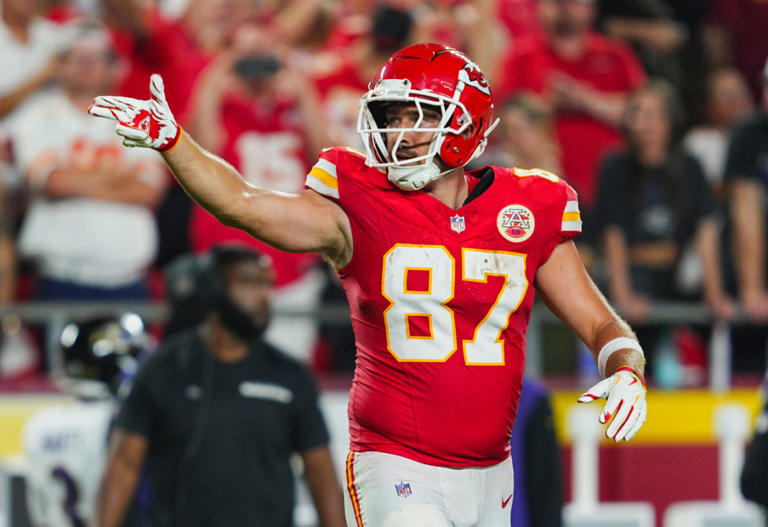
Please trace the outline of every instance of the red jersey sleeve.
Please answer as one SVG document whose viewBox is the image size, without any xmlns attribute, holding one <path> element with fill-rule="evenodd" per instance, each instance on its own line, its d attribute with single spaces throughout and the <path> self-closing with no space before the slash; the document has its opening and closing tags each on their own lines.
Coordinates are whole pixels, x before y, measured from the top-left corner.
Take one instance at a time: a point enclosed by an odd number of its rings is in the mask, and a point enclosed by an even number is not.
<svg viewBox="0 0 768 527">
<path fill-rule="evenodd" d="M 350 187 L 350 179 L 355 179 L 355 174 L 359 173 L 361 169 L 365 169 L 365 154 L 349 147 L 336 146 L 324 149 L 319 153 L 318 159 L 307 175 L 305 182 L 305 186 L 337 202 L 343 201 L 345 197 L 342 190 L 344 177 L 340 177 L 341 173 L 346 176 L 347 186 L 347 192 L 346 199 L 350 198 L 350 190 L 354 195 L 354 189 Z"/>
<path fill-rule="evenodd" d="M 561 201 L 562 213 L 562 217 L 559 234 L 563 241 L 575 238 L 582 232 L 582 224 L 577 193 L 568 183 L 561 179 L 558 182 L 563 195 Z"/>
<path fill-rule="evenodd" d="M 317 161 L 306 176 L 305 187 L 309 188 L 328 198 L 338 202 L 340 199 L 338 173 L 337 167 L 340 160 L 340 152 L 344 150 L 342 147 L 324 148 L 319 154 Z"/>
</svg>

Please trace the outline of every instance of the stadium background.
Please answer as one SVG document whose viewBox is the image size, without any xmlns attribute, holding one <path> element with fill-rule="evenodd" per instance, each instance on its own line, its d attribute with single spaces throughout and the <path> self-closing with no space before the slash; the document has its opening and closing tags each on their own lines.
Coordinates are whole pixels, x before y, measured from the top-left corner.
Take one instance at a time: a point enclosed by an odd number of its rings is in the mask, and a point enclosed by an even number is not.
<svg viewBox="0 0 768 527">
<path fill-rule="evenodd" d="M 40 285 L 46 278 L 45 251 L 27 252 L 21 237 L 39 188 L 33 164 L 19 148 L 31 106 L 63 82 L 57 56 L 77 41 L 75 25 L 101 26 L 116 54 L 115 93 L 145 98 L 149 72 L 158 71 L 165 77 L 170 103 L 181 123 L 204 144 L 238 166 L 250 181 L 287 191 L 298 190 L 317 148 L 338 143 L 359 146 L 354 130 L 358 98 L 391 50 L 414 41 L 440 40 L 465 50 L 488 73 L 503 121 L 488 152 L 488 163 L 536 162 L 570 180 L 579 189 L 585 211 L 595 210 L 600 155 L 623 144 L 622 127 L 598 118 L 587 105 L 574 111 L 586 115 L 582 134 L 604 145 L 588 159 L 562 128 L 570 113 L 544 89 L 509 72 L 529 43 L 546 36 L 535 0 L 390 0 L 292 0 L 57 0 L 33 2 L 3 0 L 4 12 L 35 5 L 29 20 L 46 23 L 52 37 L 26 52 L 0 46 L 2 71 L 18 72 L 0 83 L 0 136 L 2 140 L 0 235 L 0 461 L 21 455 L 20 433 L 26 420 L 38 409 L 66 399 L 53 382 L 58 366 L 57 336 L 65 322 L 102 312 L 140 312 L 156 337 L 162 336 L 163 266 L 187 250 L 203 251 L 219 240 L 243 240 L 242 236 L 222 228 L 189 202 L 167 173 L 158 198 L 149 202 L 159 237 L 138 281 L 146 287 L 139 296 L 111 297 L 105 284 L 90 284 L 105 294 L 73 290 L 58 298 L 44 297 Z M 652 353 L 648 422 L 631 444 L 600 443 L 599 499 L 608 502 L 651 502 L 659 526 L 667 507 L 675 502 L 721 499 L 715 409 L 726 402 L 744 405 L 752 424 L 763 403 L 759 389 L 766 363 L 765 342 L 762 336 L 731 344 L 730 331 L 754 320 L 742 309 L 716 331 L 697 331 L 712 324 L 712 307 L 701 300 L 701 270 L 692 251 L 692 266 L 673 270 L 689 284 L 679 295 L 653 296 L 639 326 L 657 324 L 665 328 Z M 702 165 L 716 203 L 723 237 L 715 248 L 725 263 L 732 260 L 728 230 L 729 186 L 723 175 L 723 159 L 711 161 L 706 154 L 728 142 L 728 130 L 761 105 L 761 77 L 768 46 L 760 31 L 768 26 L 768 4 L 754 0 L 676 1 L 672 0 L 612 1 L 563 0 L 541 4 L 584 4 L 593 11 L 595 31 L 621 43 L 626 83 L 609 88 L 590 78 L 579 79 L 601 92 L 628 94 L 647 78 L 666 78 L 682 96 L 686 144 Z M 354 359 L 342 295 L 328 270 L 315 258 L 273 255 L 279 270 L 276 311 L 282 315 L 271 336 L 314 369 L 321 385 L 339 471 L 342 475 L 346 433 L 345 395 Z M 568 414 L 580 392 L 594 380 L 595 372 L 579 343 L 548 314 L 535 311 L 528 342 L 529 372 L 551 388 L 557 435 L 562 447 L 567 502 L 572 498 L 572 442 L 568 432 Z M 590 225 L 580 249 L 596 281 L 610 293 L 610 275 L 599 237 L 599 215 Z M 716 73 L 731 72 L 736 87 L 720 102 L 713 80 Z M 226 91 L 238 68 L 239 82 L 267 80 L 273 84 L 231 94 Z M 515 127 L 521 127 L 547 148 L 532 149 Z M 734 281 L 732 270 L 724 264 L 722 280 L 726 287 Z"/>
</svg>

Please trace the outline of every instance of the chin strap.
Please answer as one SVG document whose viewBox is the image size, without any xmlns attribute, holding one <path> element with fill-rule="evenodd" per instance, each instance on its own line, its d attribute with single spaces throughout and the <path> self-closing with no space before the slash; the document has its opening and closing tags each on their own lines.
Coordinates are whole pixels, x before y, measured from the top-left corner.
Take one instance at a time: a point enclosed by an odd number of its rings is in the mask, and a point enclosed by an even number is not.
<svg viewBox="0 0 768 527">
<path fill-rule="evenodd" d="M 449 171 L 441 171 L 433 159 L 425 164 L 408 166 L 401 166 L 389 167 L 387 175 L 389 180 L 396 186 L 402 190 L 407 191 L 414 191 L 419 190 L 431 182 L 437 179 Z"/>
</svg>

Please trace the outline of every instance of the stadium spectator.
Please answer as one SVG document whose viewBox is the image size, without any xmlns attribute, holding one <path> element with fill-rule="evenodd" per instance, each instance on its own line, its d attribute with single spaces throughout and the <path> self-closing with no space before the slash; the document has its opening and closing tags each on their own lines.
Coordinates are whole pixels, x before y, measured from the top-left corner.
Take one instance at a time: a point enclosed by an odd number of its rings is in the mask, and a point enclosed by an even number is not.
<svg viewBox="0 0 768 527">
<path fill-rule="evenodd" d="M 740 479 L 741 490 L 744 497 L 764 507 L 768 507 L 768 486 L 766 482 L 768 478 L 768 372 L 766 372 L 762 388 L 764 404 L 762 411 L 758 416 L 755 425 L 754 434 L 751 441 L 747 447 Z"/>
<path fill-rule="evenodd" d="M 150 100 L 99 96 L 89 111 L 96 116 L 117 120 L 116 129 L 128 145 L 157 148 L 190 195 L 218 218 L 282 249 L 323 254 L 338 272 L 347 293 L 358 349 L 349 409 L 351 443 L 347 466 L 346 516 L 349 525 L 446 525 L 453 523 L 483 527 L 506 525 L 513 486 L 509 442 L 524 371 L 524 337 L 536 292 L 589 345 L 603 375 L 609 376 L 579 398 L 582 403 L 608 399 L 599 422 L 610 421 L 605 434 L 615 441 L 630 439 L 644 423 L 646 409 L 642 351 L 631 330 L 607 304 L 585 272 L 572 241 L 581 229 L 576 193 L 565 181 L 545 172 L 488 167 L 465 173 L 465 165 L 481 153 L 494 126 L 491 89 L 478 66 L 456 50 L 435 43 L 410 46 L 397 52 L 386 62 L 361 99 L 360 128 L 367 154 L 341 147 L 325 149 L 307 177 L 307 189 L 297 194 L 278 193 L 250 185 L 228 164 L 201 148 L 178 126 L 165 99 L 161 76 L 150 77 Z M 136 117 L 147 108 L 152 108 L 152 130 L 142 131 Z"/>
<path fill-rule="evenodd" d="M 680 147 L 682 109 L 672 86 L 664 80 L 654 80 L 632 94 L 627 102 L 625 122 L 627 149 L 609 155 L 601 166 L 596 213 L 604 224 L 603 237 L 611 295 L 620 311 L 632 321 L 640 322 L 645 320 L 651 300 L 681 300 L 687 297 L 678 284 L 679 261 L 686 244 L 694 244 L 703 268 L 703 297 L 718 317 L 731 318 L 735 307 L 725 292 L 721 278 L 718 232 L 714 216 L 715 204 L 699 163 Z M 661 333 L 657 327 L 641 327 L 637 329 L 639 341 L 648 352 L 653 351 Z"/>
<path fill-rule="evenodd" d="M 690 129 L 684 139 L 684 145 L 687 151 L 699 161 L 709 184 L 719 197 L 724 197 L 723 181 L 728 144 L 731 131 L 735 124 L 748 116 L 755 109 L 747 82 L 739 71 L 731 67 L 724 67 L 712 70 L 707 77 L 705 106 L 706 120 L 705 124 Z"/>
<path fill-rule="evenodd" d="M 763 323 L 768 322 L 768 289 L 766 289 L 766 274 L 768 267 L 765 254 L 767 181 L 768 167 L 765 162 L 768 148 L 768 59 L 763 74 L 763 92 L 762 107 L 734 130 L 731 137 L 726 165 L 725 179 L 731 186 L 731 212 L 733 224 L 734 256 L 739 297 L 747 314 L 753 321 Z"/>
<path fill-rule="evenodd" d="M 590 236 L 590 212 L 594 206 L 597 168 L 601 157 L 607 150 L 621 143 L 621 135 L 618 128 L 624 110 L 626 95 L 643 83 L 645 75 L 640 64 L 629 47 L 622 43 L 596 33 L 592 28 L 597 8 L 594 2 L 589 0 L 540 0 L 539 14 L 544 36 L 532 35 L 515 43 L 510 54 L 504 58 L 501 68 L 499 98 L 503 100 L 520 91 L 529 91 L 544 96 L 554 109 L 556 133 L 561 150 L 564 176 L 579 194 L 585 222 L 585 235 Z"/>
<path fill-rule="evenodd" d="M 144 93 L 147 75 L 158 73 L 172 80 L 175 86 L 168 95 L 173 104 L 178 105 L 180 121 L 184 124 L 190 107 L 191 88 L 214 55 L 225 48 L 232 31 L 254 13 L 254 4 L 248 0 L 190 0 L 181 19 L 170 19 L 163 15 L 154 2 L 144 2 L 140 0 L 103 0 L 104 19 L 112 29 L 118 52 L 128 64 L 128 71 L 117 88 L 119 93 L 130 96 L 138 96 Z"/>
<path fill-rule="evenodd" d="M 234 165 L 249 183 L 262 187 L 285 192 L 298 192 L 302 188 L 305 174 L 311 167 L 310 159 L 320 149 L 329 146 L 325 123 L 316 117 L 322 114 L 319 97 L 312 83 L 300 72 L 293 69 L 270 36 L 253 25 L 242 25 L 235 34 L 232 47 L 221 53 L 202 74 L 196 89 L 194 108 L 189 128 L 203 145 Z M 285 310 L 310 310 L 318 306 L 325 276 L 317 267 L 318 259 L 312 255 L 288 253 L 274 249 L 239 230 L 222 224 L 202 208 L 194 206 L 190 220 L 190 238 L 195 251 L 202 252 L 219 243 L 235 241 L 253 246 L 271 257 L 277 273 L 273 302 L 275 308 Z M 317 323 L 313 317 L 273 316 L 265 337 L 268 342 L 301 361 L 308 362 L 318 334 Z"/>
<path fill-rule="evenodd" d="M 18 111 L 11 132 L 17 164 L 28 184 L 32 195 L 19 237 L 19 254 L 36 264 L 40 278 L 35 296 L 43 300 L 66 299 L 139 299 L 147 297 L 145 273 L 156 252 L 156 226 L 152 209 L 162 196 L 166 180 L 157 159 L 141 151 L 123 149 L 109 127 L 89 120 L 86 110 L 93 95 L 113 86 L 118 67 L 106 33 L 97 28 L 84 28 L 63 57 L 57 71 L 60 88 L 33 100 Z"/>
<path fill-rule="evenodd" d="M 765 29 L 768 25 L 768 6 L 766 2 L 751 0 L 712 0 L 709 4 L 710 15 L 707 21 L 706 40 L 710 63 L 716 66 L 734 66 L 742 72 L 750 86 L 755 101 L 760 101 L 762 94 L 761 73 L 765 59 L 768 54 L 768 41 L 765 37 Z"/>
<path fill-rule="evenodd" d="M 545 102 L 538 97 L 530 94 L 519 94 L 503 104 L 501 111 L 498 139 L 496 144 L 489 146 L 487 157 L 493 157 L 494 164 L 514 166 L 525 169 L 540 169 L 565 176 L 560 164 L 559 149 L 555 136 L 551 110 Z"/>
<path fill-rule="evenodd" d="M 145 332 L 142 320 L 132 312 L 116 316 L 103 316 L 82 322 L 67 324 L 59 338 L 63 361 L 63 377 L 57 379 L 64 392 L 77 398 L 77 403 L 46 407 L 32 415 L 24 427 L 23 444 L 27 473 L 28 508 L 34 527 L 87 526 L 94 520 L 97 488 L 107 459 L 108 435 L 115 411 L 118 392 L 136 371 L 139 356 L 150 349 L 150 340 Z"/>
<path fill-rule="evenodd" d="M 515 498 L 512 503 L 511 518 L 511 527 L 559 527 L 563 524 L 562 513 L 564 503 L 562 469 L 560 457 L 560 448 L 555 431 L 553 413 L 549 395 L 546 388 L 541 383 L 526 376 L 523 381 L 518 412 L 510 443 L 511 447 L 511 455 L 515 469 Z"/>
<path fill-rule="evenodd" d="M 341 497 L 328 446 L 328 435 L 318 405 L 313 379 L 301 365 L 261 340 L 269 315 L 269 298 L 275 274 L 267 257 L 243 247 L 218 247 L 202 257 L 199 279 L 193 266 L 192 287 L 198 287 L 209 311 L 203 323 L 172 336 L 141 366 L 117 419 L 111 443 L 111 455 L 99 492 L 96 527 L 118 527 L 144 464 L 148 464 L 151 493 L 148 518 L 154 527 L 241 526 L 250 525 L 286 527 L 292 525 L 294 482 L 290 459 L 293 452 L 301 454 L 305 473 L 323 527 L 342 527 L 343 519 Z"/>
<path fill-rule="evenodd" d="M 0 4 L 0 69 L 3 73 L 0 77 L 0 120 L 7 116 L 29 97 L 41 89 L 53 78 L 56 56 L 68 43 L 72 35 L 71 28 L 55 24 L 43 18 L 39 12 L 40 0 L 3 0 Z"/>
<path fill-rule="evenodd" d="M 765 367 L 765 343 L 768 336 L 768 292 L 766 285 L 768 266 L 766 259 L 766 200 L 768 196 L 768 165 L 766 161 L 768 157 L 768 59 L 763 74 L 763 94 L 762 105 L 749 117 L 737 125 L 731 134 L 725 170 L 725 181 L 730 189 L 730 234 L 732 238 L 732 251 L 730 261 L 733 272 L 728 274 L 733 288 L 737 293 L 742 307 L 751 323 L 734 329 L 732 336 L 734 353 L 733 362 L 734 371 L 763 371 Z"/>
</svg>

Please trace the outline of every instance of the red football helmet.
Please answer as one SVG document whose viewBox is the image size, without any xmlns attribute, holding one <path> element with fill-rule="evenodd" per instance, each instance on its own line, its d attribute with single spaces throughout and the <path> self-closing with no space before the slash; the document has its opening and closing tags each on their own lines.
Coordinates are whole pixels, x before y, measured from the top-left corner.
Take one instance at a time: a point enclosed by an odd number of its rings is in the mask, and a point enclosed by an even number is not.
<svg viewBox="0 0 768 527">
<path fill-rule="evenodd" d="M 361 101 L 358 125 L 366 150 L 369 166 L 388 168 L 389 179 L 404 190 L 416 190 L 444 174 L 434 162 L 435 154 L 450 168 L 463 166 L 481 154 L 487 142 L 487 137 L 498 122 L 491 123 L 493 101 L 488 83 L 478 66 L 457 50 L 440 44 L 426 43 L 411 46 L 398 51 L 387 61 Z M 427 154 L 399 161 L 395 153 L 404 134 L 410 131 L 435 132 Z M 386 128 L 384 113 L 386 103 L 407 102 L 415 104 L 419 112 L 419 118 L 412 128 Z M 435 129 L 418 126 L 423 118 L 422 104 L 439 111 L 442 117 Z M 392 149 L 387 149 L 385 133 L 398 133 Z"/>
</svg>

